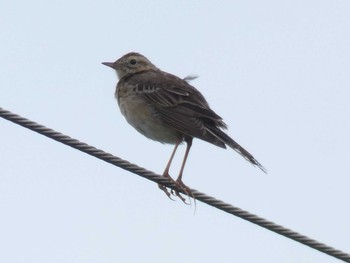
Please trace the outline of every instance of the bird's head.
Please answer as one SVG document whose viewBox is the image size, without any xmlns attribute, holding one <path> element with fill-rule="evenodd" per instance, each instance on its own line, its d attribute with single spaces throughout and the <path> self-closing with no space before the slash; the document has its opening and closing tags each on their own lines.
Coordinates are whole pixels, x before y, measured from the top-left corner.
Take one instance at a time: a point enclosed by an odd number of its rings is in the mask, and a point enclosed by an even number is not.
<svg viewBox="0 0 350 263">
<path fill-rule="evenodd" d="M 102 64 L 112 68 L 116 70 L 119 79 L 129 74 L 133 74 L 145 71 L 152 69 L 157 69 L 157 67 L 152 64 L 147 58 L 140 54 L 138 53 L 132 52 L 123 56 L 114 62 L 103 62 Z"/>
</svg>

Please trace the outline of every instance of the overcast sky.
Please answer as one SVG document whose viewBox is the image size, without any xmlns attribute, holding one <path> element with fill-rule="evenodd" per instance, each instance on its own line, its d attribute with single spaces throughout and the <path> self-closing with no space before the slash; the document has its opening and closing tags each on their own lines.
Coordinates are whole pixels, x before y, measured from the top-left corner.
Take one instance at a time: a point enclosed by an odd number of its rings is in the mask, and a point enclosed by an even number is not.
<svg viewBox="0 0 350 263">
<path fill-rule="evenodd" d="M 264 1 L 46 1 L 0 1 L 0 106 L 158 173 L 162 173 L 173 147 L 148 140 L 128 125 L 118 109 L 114 94 L 117 77 L 111 69 L 100 64 L 105 61 L 113 61 L 130 51 L 140 52 L 161 69 L 181 77 L 192 73 L 200 76 L 191 83 L 202 92 L 212 107 L 229 125 L 228 134 L 255 156 L 270 172 L 266 175 L 251 165 L 231 149 L 225 150 L 198 140 L 194 141 L 185 171 L 184 182 L 194 188 L 341 250 L 350 253 L 349 169 L 350 127 L 350 2 L 320 0 Z M 151 182 L 0 118 L 0 262 L 66 262 L 270 262 L 340 262 L 331 257 L 243 220 L 198 202 L 196 211 L 179 201 L 172 202 Z M 176 178 L 185 146 L 181 145 L 171 173 Z"/>
</svg>

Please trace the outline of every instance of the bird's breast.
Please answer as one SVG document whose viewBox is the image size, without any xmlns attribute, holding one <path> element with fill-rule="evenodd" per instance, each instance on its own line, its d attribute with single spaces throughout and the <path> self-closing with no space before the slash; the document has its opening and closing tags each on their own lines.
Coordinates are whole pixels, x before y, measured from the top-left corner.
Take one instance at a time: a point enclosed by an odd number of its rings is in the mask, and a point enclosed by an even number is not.
<svg viewBox="0 0 350 263">
<path fill-rule="evenodd" d="M 164 123 L 154 107 L 145 101 L 142 94 L 137 93 L 128 91 L 119 88 L 116 92 L 116 95 L 121 112 L 126 119 L 129 124 L 133 126 L 136 130 L 148 138 L 162 143 L 166 143 L 175 144 L 182 138 L 182 134 L 176 130 L 168 126 Z"/>
</svg>

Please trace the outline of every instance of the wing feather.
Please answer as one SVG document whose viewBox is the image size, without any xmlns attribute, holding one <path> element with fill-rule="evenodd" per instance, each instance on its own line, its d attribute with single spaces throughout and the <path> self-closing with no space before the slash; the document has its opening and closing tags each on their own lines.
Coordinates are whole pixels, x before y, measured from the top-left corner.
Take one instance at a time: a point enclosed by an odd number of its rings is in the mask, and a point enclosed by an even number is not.
<svg viewBox="0 0 350 263">
<path fill-rule="evenodd" d="M 160 118 L 168 125 L 186 135 L 190 137 L 196 137 L 221 147 L 225 148 L 225 143 L 212 132 L 211 129 L 218 129 L 227 127 L 220 116 L 211 110 L 207 102 L 201 93 L 195 88 L 183 80 L 173 75 L 163 72 L 159 75 L 159 71 L 151 71 L 140 74 L 134 74 L 130 79 L 126 80 L 129 85 L 138 85 L 137 92 L 142 93 L 143 97 L 155 110 Z"/>
</svg>

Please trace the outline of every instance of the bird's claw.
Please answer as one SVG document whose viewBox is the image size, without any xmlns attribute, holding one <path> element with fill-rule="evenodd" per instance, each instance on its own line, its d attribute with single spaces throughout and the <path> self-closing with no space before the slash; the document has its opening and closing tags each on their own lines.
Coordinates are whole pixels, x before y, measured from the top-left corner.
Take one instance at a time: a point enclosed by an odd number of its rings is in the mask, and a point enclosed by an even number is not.
<svg viewBox="0 0 350 263">
<path fill-rule="evenodd" d="M 176 188 L 181 189 L 189 198 L 189 202 L 187 202 L 186 198 L 185 198 L 181 195 L 179 191 L 173 190 L 170 191 L 172 195 L 179 197 L 182 202 L 188 205 L 191 205 L 191 196 L 195 201 L 195 198 L 190 188 L 184 184 L 181 180 L 178 180 L 174 181 Z"/>
<path fill-rule="evenodd" d="M 174 201 L 176 200 L 172 198 L 172 190 L 171 192 L 169 191 L 168 190 L 166 187 L 160 184 L 158 184 L 158 186 L 167 196 L 167 197 L 173 201 Z"/>
<path fill-rule="evenodd" d="M 187 205 L 189 205 L 192 203 L 190 202 L 188 203 L 186 199 L 186 198 L 183 197 L 180 193 L 180 192 L 172 190 L 170 191 L 173 196 L 177 196 L 181 201 Z"/>
<path fill-rule="evenodd" d="M 174 184 L 176 188 L 182 190 L 184 194 L 186 194 L 189 198 L 189 202 L 187 202 L 187 199 L 181 195 L 181 194 L 179 191 L 171 189 L 170 192 L 164 185 L 158 184 L 158 185 L 161 190 L 168 196 L 168 198 L 174 201 L 176 201 L 171 197 L 173 196 L 177 196 L 181 201 L 187 205 L 191 205 L 191 196 L 194 200 L 194 204 L 195 202 L 195 198 L 190 188 L 187 186 L 180 180 L 179 179 L 175 181 L 175 180 L 170 177 L 169 174 L 163 174 L 170 182 Z"/>
</svg>

